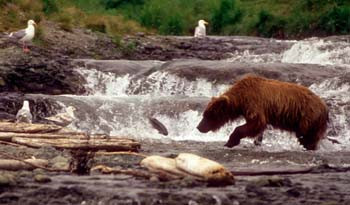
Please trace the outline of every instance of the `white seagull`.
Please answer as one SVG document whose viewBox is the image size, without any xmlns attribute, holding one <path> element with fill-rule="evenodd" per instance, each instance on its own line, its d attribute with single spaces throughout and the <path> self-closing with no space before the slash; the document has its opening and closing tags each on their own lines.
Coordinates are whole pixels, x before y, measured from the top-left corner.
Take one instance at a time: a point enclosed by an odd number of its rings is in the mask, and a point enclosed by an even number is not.
<svg viewBox="0 0 350 205">
<path fill-rule="evenodd" d="M 13 32 L 9 34 L 9 37 L 17 40 L 22 43 L 23 47 L 23 51 L 25 52 L 29 52 L 29 50 L 26 44 L 26 43 L 30 41 L 34 38 L 35 34 L 35 29 L 34 25 L 38 25 L 33 21 L 35 20 L 29 20 L 28 23 L 28 25 L 26 29 L 18 30 L 20 31 Z"/>
<path fill-rule="evenodd" d="M 206 29 L 205 25 L 209 23 L 204 20 L 200 20 L 198 21 L 198 25 L 195 29 L 194 37 L 199 37 L 197 38 L 204 37 L 206 36 Z"/>
<path fill-rule="evenodd" d="M 44 118 L 46 119 L 53 122 L 54 124 L 62 126 L 67 126 L 75 120 L 75 117 L 74 112 L 76 109 L 76 108 L 72 106 L 68 106 L 66 109 L 66 112 L 56 114 L 56 115 Z"/>
<path fill-rule="evenodd" d="M 32 119 L 33 117 L 30 111 L 29 102 L 28 100 L 24 100 L 22 108 L 17 112 L 16 118 L 16 122 L 32 123 Z"/>
</svg>

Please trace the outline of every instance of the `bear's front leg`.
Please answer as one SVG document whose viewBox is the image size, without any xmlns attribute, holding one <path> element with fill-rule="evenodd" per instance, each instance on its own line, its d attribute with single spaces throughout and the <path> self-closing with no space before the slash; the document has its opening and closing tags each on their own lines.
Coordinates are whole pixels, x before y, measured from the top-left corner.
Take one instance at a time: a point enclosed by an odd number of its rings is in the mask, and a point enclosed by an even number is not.
<svg viewBox="0 0 350 205">
<path fill-rule="evenodd" d="M 240 144 L 240 140 L 245 137 L 247 137 L 244 134 L 246 131 L 247 124 L 240 126 L 235 128 L 235 129 L 231 134 L 228 141 L 227 142 L 224 146 L 231 148 L 232 147 L 236 146 Z"/>
<path fill-rule="evenodd" d="M 258 121 L 250 121 L 245 124 L 241 126 L 236 127 L 232 134 L 230 135 L 229 139 L 225 145 L 223 146 L 230 147 L 230 148 L 240 144 L 240 140 L 248 136 L 254 137 L 255 136 L 262 133 L 265 127 L 266 126 L 258 123 L 256 122 Z"/>
</svg>

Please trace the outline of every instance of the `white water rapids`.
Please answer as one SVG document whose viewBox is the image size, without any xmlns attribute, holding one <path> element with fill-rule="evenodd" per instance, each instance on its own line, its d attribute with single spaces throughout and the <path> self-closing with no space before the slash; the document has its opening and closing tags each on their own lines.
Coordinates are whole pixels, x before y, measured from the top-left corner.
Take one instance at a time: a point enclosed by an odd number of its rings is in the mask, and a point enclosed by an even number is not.
<svg viewBox="0 0 350 205">
<path fill-rule="evenodd" d="M 217 132 L 201 133 L 195 128 L 201 119 L 203 109 L 212 96 L 217 96 L 227 88 L 230 82 L 224 83 L 217 83 L 204 78 L 189 79 L 175 75 L 166 71 L 159 70 L 136 80 L 134 75 L 129 73 L 120 75 L 111 72 L 82 67 L 78 70 L 87 80 L 86 88 L 91 92 L 86 96 L 78 96 L 66 95 L 61 102 L 67 106 L 68 102 L 73 102 L 84 107 L 85 112 L 77 114 L 78 119 L 71 125 L 73 128 L 94 133 L 105 133 L 118 136 L 131 136 L 137 138 L 150 138 L 161 139 L 165 142 L 169 139 L 175 140 L 220 141 L 224 144 L 230 134 L 237 125 L 244 123 L 242 119 L 231 124 L 227 124 Z M 346 42 L 333 43 L 314 38 L 301 41 L 295 41 L 291 48 L 281 53 L 268 53 L 257 55 L 247 51 L 241 52 L 232 52 L 231 58 L 224 60 L 229 62 L 258 63 L 295 63 L 327 65 L 337 65 L 345 68 L 349 73 L 350 57 L 350 44 Z M 327 141 L 322 142 L 320 151 L 331 151 L 348 149 L 350 145 L 350 82 L 345 82 L 337 78 L 329 78 L 321 82 L 312 84 L 309 88 L 323 98 L 327 99 L 327 103 L 336 106 L 335 110 L 330 110 L 331 121 L 329 128 L 331 137 L 336 138 L 341 144 L 332 144 Z M 264 132 L 264 139 L 261 149 L 271 151 L 296 150 L 303 150 L 292 133 L 269 129 Z M 153 129 L 148 120 L 149 116 L 155 117 L 166 126 L 169 132 L 168 136 L 163 136 Z M 253 146 L 252 139 L 244 139 L 240 146 Z"/>
</svg>

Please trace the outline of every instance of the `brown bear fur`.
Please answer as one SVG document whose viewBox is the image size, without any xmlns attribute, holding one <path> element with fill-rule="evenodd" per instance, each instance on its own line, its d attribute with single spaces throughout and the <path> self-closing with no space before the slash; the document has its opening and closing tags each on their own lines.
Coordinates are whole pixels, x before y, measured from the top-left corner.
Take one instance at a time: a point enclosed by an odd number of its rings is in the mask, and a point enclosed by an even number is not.
<svg viewBox="0 0 350 205">
<path fill-rule="evenodd" d="M 238 81 L 222 95 L 218 97 L 214 97 L 209 103 L 203 114 L 203 118 L 197 127 L 200 132 L 216 131 L 227 122 L 235 120 L 240 116 L 244 117 L 247 122 L 243 125 L 235 128 L 225 146 L 230 147 L 238 145 L 243 137 L 262 137 L 262 134 L 268 124 L 279 129 L 295 132 L 300 144 L 304 146 L 307 150 L 317 150 L 319 141 L 324 138 L 324 135 L 327 128 L 328 116 L 328 109 L 325 103 L 316 95 L 307 88 L 300 85 L 265 78 L 252 75 L 248 75 Z"/>
</svg>

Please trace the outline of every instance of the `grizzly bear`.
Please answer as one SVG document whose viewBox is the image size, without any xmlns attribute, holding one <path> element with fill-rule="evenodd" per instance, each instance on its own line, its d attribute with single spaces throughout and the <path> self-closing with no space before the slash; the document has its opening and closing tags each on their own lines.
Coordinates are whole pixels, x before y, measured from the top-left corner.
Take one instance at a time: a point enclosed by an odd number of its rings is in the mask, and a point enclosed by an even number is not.
<svg viewBox="0 0 350 205">
<path fill-rule="evenodd" d="M 297 138 L 301 145 L 308 150 L 317 150 L 319 141 L 324 138 L 324 135 L 327 128 L 328 116 L 328 109 L 325 103 L 316 95 L 307 88 L 300 85 L 265 78 L 253 75 L 247 75 L 237 82 L 223 94 L 218 97 L 213 97 L 207 106 L 203 114 L 203 118 L 197 127 L 199 131 L 204 133 L 217 130 L 226 123 L 234 120 L 241 116 L 245 117 L 246 123 L 235 128 L 225 146 L 232 147 L 240 144 L 241 139 L 247 137 L 255 137 L 262 138 L 263 131 L 266 129 L 267 125 L 271 125 L 275 128 L 295 132 Z"/>
</svg>

